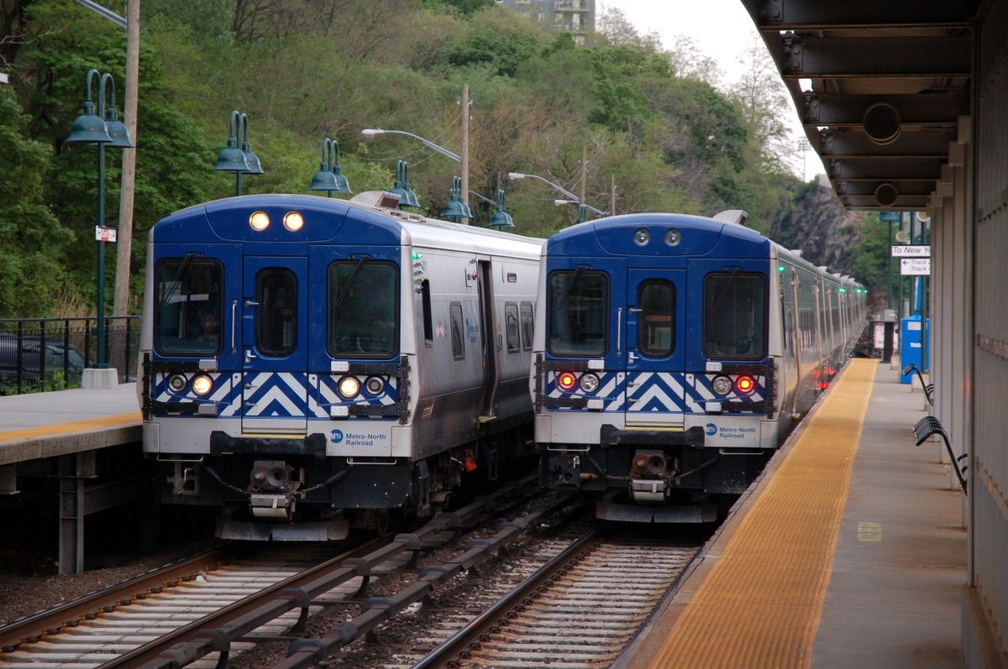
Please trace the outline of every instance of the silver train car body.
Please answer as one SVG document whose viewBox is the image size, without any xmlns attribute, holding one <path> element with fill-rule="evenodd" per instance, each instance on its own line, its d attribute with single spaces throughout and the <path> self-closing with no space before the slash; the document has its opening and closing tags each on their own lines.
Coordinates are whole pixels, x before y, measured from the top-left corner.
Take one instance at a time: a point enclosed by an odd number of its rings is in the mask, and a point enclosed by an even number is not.
<svg viewBox="0 0 1008 669">
<path fill-rule="evenodd" d="M 143 450 L 156 461 L 160 503 L 218 507 L 218 537 L 256 540 L 332 540 L 346 537 L 351 527 L 380 529 L 392 509 L 422 516 L 433 512 L 472 470 L 491 480 L 507 459 L 531 452 L 532 406 L 527 392 L 541 240 L 435 220 L 396 209 L 397 196 L 371 191 L 349 201 L 298 195 L 245 196 L 207 203 L 180 211 L 158 222 L 150 232 L 140 352 L 142 376 L 137 386 L 143 417 Z M 209 335 L 200 327 L 211 322 Z"/>
<path fill-rule="evenodd" d="M 550 487 L 579 489 L 597 498 L 596 513 L 602 519 L 642 522 L 704 522 L 714 520 L 729 502 L 751 484 L 797 420 L 807 412 L 841 366 L 865 316 L 865 293 L 854 280 L 834 275 L 738 223 L 743 212 L 725 212 L 716 219 L 670 214 L 637 214 L 596 220 L 571 227 L 551 237 L 543 248 L 531 387 L 536 412 L 534 437 L 543 457 L 543 478 Z"/>
</svg>

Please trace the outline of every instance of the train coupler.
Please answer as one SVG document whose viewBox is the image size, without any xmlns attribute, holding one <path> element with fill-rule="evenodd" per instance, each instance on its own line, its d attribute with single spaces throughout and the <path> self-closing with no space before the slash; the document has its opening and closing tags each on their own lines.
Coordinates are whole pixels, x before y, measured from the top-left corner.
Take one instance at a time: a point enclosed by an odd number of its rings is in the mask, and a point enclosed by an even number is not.
<svg viewBox="0 0 1008 669">
<path fill-rule="evenodd" d="M 291 520 L 295 510 L 296 503 L 293 496 L 285 494 L 251 494 L 249 499 L 252 517 L 277 520 Z"/>
</svg>

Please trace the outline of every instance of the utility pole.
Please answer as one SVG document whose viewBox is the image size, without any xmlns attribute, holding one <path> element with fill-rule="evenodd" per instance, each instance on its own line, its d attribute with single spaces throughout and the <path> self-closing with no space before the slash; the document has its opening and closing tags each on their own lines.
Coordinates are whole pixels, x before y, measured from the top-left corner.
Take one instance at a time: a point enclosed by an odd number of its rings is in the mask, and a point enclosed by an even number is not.
<svg viewBox="0 0 1008 669">
<path fill-rule="evenodd" d="M 117 235 L 115 282 L 113 304 L 113 316 L 122 316 L 127 314 L 129 298 L 130 270 L 135 186 L 136 160 L 136 151 L 123 151 L 122 161 L 121 194 Z M 128 0 L 127 13 L 127 33 L 125 91 L 124 102 L 124 122 L 135 144 L 137 137 L 137 108 L 139 64 L 140 16 L 140 0 Z"/>
<path fill-rule="evenodd" d="M 461 108 L 461 149 L 460 153 L 461 159 L 461 196 L 463 204 L 468 208 L 469 200 L 469 88 L 468 84 L 463 85 Z M 468 219 L 461 219 L 461 223 L 468 224 Z"/>
<path fill-rule="evenodd" d="M 586 176 L 587 168 L 586 145 L 582 145 L 581 165 L 580 178 L 580 192 L 579 190 L 580 203 L 586 203 Z"/>
<path fill-rule="evenodd" d="M 616 193 L 615 176 L 611 174 L 610 199 L 610 215 L 615 217 L 616 213 Z"/>
</svg>

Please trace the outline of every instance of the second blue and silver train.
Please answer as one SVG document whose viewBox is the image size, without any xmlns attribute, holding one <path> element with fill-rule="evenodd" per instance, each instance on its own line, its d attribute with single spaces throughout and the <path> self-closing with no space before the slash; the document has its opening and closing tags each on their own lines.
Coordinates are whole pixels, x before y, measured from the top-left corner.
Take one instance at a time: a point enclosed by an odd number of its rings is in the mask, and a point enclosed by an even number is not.
<svg viewBox="0 0 1008 669">
<path fill-rule="evenodd" d="M 535 411 L 535 442 L 542 453 L 543 479 L 553 488 L 575 488 L 597 498 L 597 516 L 610 520 L 649 522 L 710 522 L 755 479 L 795 422 L 806 413 L 844 361 L 851 337 L 860 333 L 865 310 L 865 292 L 854 280 L 832 274 L 740 224 L 745 214 L 733 210 L 711 218 L 665 214 L 626 215 L 583 223 L 554 234 L 542 249 L 531 387 Z"/>
</svg>

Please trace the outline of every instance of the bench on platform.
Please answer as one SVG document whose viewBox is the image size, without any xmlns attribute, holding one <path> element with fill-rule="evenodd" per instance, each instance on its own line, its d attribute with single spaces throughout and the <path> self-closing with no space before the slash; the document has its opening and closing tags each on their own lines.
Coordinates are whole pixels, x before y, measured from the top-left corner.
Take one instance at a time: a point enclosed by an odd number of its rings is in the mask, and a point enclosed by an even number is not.
<svg viewBox="0 0 1008 669">
<path fill-rule="evenodd" d="M 938 434 L 944 442 L 956 474 L 964 493 L 968 495 L 967 482 L 965 476 L 966 466 L 963 462 L 968 455 L 964 453 L 957 456 L 952 448 L 948 434 L 937 418 L 929 415 L 921 419 L 914 427 L 914 433 L 917 447 L 932 435 Z"/>
<path fill-rule="evenodd" d="M 934 383 L 925 383 L 923 375 L 920 369 L 914 363 L 904 368 L 901 373 L 904 377 L 912 372 L 916 372 L 918 378 L 925 393 L 926 398 L 929 404 L 933 406 L 934 404 L 933 397 L 934 387 Z"/>
</svg>

